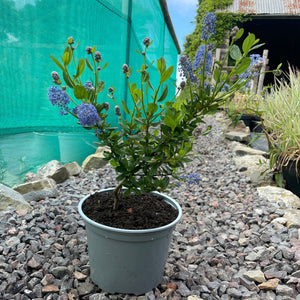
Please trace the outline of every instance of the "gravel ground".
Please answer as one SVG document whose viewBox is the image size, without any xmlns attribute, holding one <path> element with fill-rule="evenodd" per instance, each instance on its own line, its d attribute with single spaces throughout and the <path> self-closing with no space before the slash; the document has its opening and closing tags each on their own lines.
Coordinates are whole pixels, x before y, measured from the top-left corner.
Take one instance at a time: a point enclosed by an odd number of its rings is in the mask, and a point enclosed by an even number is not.
<svg viewBox="0 0 300 300">
<path fill-rule="evenodd" d="M 209 299 L 252 299 L 277 300 L 300 299 L 300 243 L 298 235 L 298 229 L 286 227 L 273 220 L 283 215 L 283 209 L 259 197 L 255 189 L 243 175 L 237 171 L 232 160 L 232 154 L 223 136 L 222 125 L 212 118 L 207 121 L 212 127 L 211 134 L 196 139 L 195 151 L 200 152 L 201 160 L 196 159 L 187 166 L 186 174 L 198 173 L 202 176 L 200 182 L 191 185 L 183 184 L 167 193 L 180 203 L 183 209 L 183 216 L 174 233 L 163 279 L 162 284 L 151 292 L 138 297 L 127 295 L 110 295 L 97 288 L 90 280 L 86 236 L 83 223 L 77 212 L 78 201 L 87 193 L 115 185 L 114 172 L 109 166 L 95 172 L 83 174 L 57 185 L 61 196 L 31 203 L 34 208 L 30 213 L 10 209 L 0 213 L 0 299 L 57 299 L 62 300 L 85 299 L 95 300 L 106 299 L 186 299 L 190 300 Z M 175 289 L 166 289 L 166 284 L 175 283 Z"/>
</svg>

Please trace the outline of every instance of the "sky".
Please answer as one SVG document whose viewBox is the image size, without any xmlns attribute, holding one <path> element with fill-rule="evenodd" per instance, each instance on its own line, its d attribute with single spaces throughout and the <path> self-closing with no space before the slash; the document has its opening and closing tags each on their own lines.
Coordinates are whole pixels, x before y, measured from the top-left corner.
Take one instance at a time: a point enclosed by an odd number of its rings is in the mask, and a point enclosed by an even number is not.
<svg viewBox="0 0 300 300">
<path fill-rule="evenodd" d="M 196 12 L 198 0 L 167 0 L 168 9 L 178 41 L 182 52 L 183 50 L 183 45 L 185 40 L 185 36 L 193 32 L 195 25 L 194 21 L 195 21 Z"/>
</svg>

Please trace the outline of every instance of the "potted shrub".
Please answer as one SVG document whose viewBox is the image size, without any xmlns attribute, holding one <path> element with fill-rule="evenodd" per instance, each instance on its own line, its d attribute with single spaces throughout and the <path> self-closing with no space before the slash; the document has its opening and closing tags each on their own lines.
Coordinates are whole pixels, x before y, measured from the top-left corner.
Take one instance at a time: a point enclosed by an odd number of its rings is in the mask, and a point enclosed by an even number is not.
<svg viewBox="0 0 300 300">
<path fill-rule="evenodd" d="M 175 201 L 162 193 L 170 186 L 170 177 L 180 180 L 179 169 L 183 169 L 185 164 L 191 160 L 194 130 L 203 119 L 204 115 L 217 109 L 230 96 L 245 85 L 248 80 L 240 79 L 230 85 L 230 78 L 235 74 L 241 74 L 249 67 L 251 60 L 247 55 L 257 45 L 258 41 L 253 34 L 249 34 L 243 42 L 243 53 L 239 52 L 234 68 L 228 73 L 223 71 L 225 61 L 212 63 L 212 46 L 209 42 L 215 32 L 215 14 L 209 13 L 204 17 L 202 38 L 203 44 L 199 48 L 193 65 L 185 55 L 180 58 L 181 72 L 185 74 L 186 81 L 181 82 L 179 89 L 187 88 L 190 93 L 188 98 L 169 96 L 167 82 L 174 70 L 173 66 L 167 67 L 164 58 L 160 58 L 153 62 L 147 62 L 147 51 L 152 42 L 146 37 L 143 42 L 145 50 L 138 53 L 143 56 L 144 62 L 139 70 L 140 80 L 139 85 L 130 81 L 132 70 L 126 63 L 122 68 L 132 101 L 132 110 L 123 100 L 119 103 L 115 97 L 115 88 L 109 85 L 107 102 L 98 103 L 97 95 L 104 90 L 104 82 L 100 80 L 99 72 L 108 64 L 103 64 L 100 52 L 96 51 L 96 47 L 86 47 L 88 58 L 76 60 L 74 54 L 78 45 L 74 48 L 74 39 L 70 37 L 60 62 L 51 56 L 62 72 L 65 86 L 57 72 L 52 72 L 52 77 L 55 84 L 48 92 L 51 103 L 59 106 L 61 115 L 71 114 L 83 127 L 94 131 L 101 145 L 107 146 L 111 150 L 105 152 L 106 158 L 117 172 L 118 185 L 113 189 L 100 191 L 81 200 L 79 204 L 79 212 L 86 224 L 91 273 L 91 279 L 101 288 L 109 292 L 143 294 L 159 284 L 163 274 L 171 233 L 181 215 L 181 208 Z M 152 85 L 148 70 L 155 62 L 160 78 L 157 88 Z M 119 125 L 116 129 L 108 123 L 107 116 L 113 112 L 119 118 Z M 243 35 L 243 30 L 235 28 L 232 34 L 232 41 L 229 50 L 234 46 L 234 42 Z M 80 78 L 86 68 L 93 75 L 89 82 L 83 83 Z M 68 67 L 72 60 L 75 62 L 75 75 L 70 74 Z"/>
<path fill-rule="evenodd" d="M 289 67 L 289 72 L 285 74 L 285 78 L 282 80 L 277 80 L 275 84 L 265 98 L 261 103 L 262 116 L 264 120 L 263 123 L 268 141 L 270 150 L 270 167 L 282 174 L 285 182 L 285 187 L 300 197 L 300 166 L 299 162 L 300 156 L 300 98 L 300 72 Z"/>
</svg>

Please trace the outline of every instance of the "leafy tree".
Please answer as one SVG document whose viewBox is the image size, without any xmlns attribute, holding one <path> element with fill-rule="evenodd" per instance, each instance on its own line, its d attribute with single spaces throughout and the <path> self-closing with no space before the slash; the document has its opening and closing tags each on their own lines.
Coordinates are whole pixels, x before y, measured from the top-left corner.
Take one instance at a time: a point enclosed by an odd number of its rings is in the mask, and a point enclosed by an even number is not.
<svg viewBox="0 0 300 300">
<path fill-rule="evenodd" d="M 201 43 L 200 37 L 202 33 L 201 28 L 203 18 L 206 12 L 216 12 L 216 33 L 214 36 L 214 41 L 218 45 L 224 43 L 228 33 L 233 27 L 250 19 L 244 14 L 238 13 L 224 12 L 216 11 L 223 9 L 223 11 L 227 7 L 232 4 L 233 0 L 217 0 L 219 1 L 211 0 L 198 0 L 198 5 L 196 19 L 196 23 L 195 30 L 190 34 L 186 36 L 186 41 L 184 44 L 184 53 L 193 60 L 198 48 Z"/>
</svg>

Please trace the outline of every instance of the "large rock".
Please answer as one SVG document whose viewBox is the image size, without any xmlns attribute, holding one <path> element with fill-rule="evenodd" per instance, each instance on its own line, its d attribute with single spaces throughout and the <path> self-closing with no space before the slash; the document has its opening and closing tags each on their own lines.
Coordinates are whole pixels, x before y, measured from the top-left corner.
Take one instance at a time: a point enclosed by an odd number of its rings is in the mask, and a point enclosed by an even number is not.
<svg viewBox="0 0 300 300">
<path fill-rule="evenodd" d="M 227 130 L 225 133 L 225 137 L 230 140 L 235 141 L 246 143 L 249 143 L 251 140 L 251 136 L 249 127 L 245 126 L 244 122 L 242 121 L 238 121 L 236 125 L 232 123 L 228 126 Z"/>
<path fill-rule="evenodd" d="M 289 228 L 300 228 L 300 210 L 296 209 L 289 209 L 285 211 L 284 218 L 287 219 L 286 226 Z"/>
<path fill-rule="evenodd" d="M 237 169 L 245 174 L 245 176 L 249 177 L 253 185 L 258 186 L 269 185 L 273 183 L 273 173 L 270 169 L 266 171 L 266 167 L 269 163 L 260 165 L 259 162 L 263 162 L 267 160 L 269 160 L 261 155 L 244 155 L 246 156 L 236 157 L 234 159 L 235 164 L 237 167 Z"/>
<path fill-rule="evenodd" d="M 38 168 L 37 174 L 38 176 L 43 178 L 45 177 L 49 177 L 55 180 L 56 183 L 60 183 L 64 181 L 69 178 L 69 174 L 67 170 L 60 162 L 56 160 L 52 160 L 43 166 L 39 169 Z"/>
<path fill-rule="evenodd" d="M 21 194 L 8 187 L 4 185 L 0 184 L 0 210 L 4 210 L 9 206 L 14 208 L 17 210 L 31 210 L 31 206 L 29 205 Z"/>
<path fill-rule="evenodd" d="M 13 189 L 23 195 L 24 199 L 28 201 L 37 201 L 43 199 L 47 197 L 56 197 L 58 196 L 58 192 L 56 188 L 56 184 L 54 180 L 50 178 L 46 178 L 39 180 L 25 183 L 14 187 Z"/>
<path fill-rule="evenodd" d="M 260 196 L 270 201 L 271 202 L 279 203 L 284 203 L 286 207 L 290 208 L 299 209 L 300 209 L 300 198 L 292 193 L 291 191 L 279 187 L 273 186 L 265 186 L 263 187 L 258 187 L 257 190 Z"/>
<path fill-rule="evenodd" d="M 76 162 L 70 162 L 72 163 L 68 163 L 64 165 L 64 166 L 67 170 L 69 174 L 69 176 L 76 176 L 80 174 L 81 170 L 81 169 L 80 165 Z"/>
<path fill-rule="evenodd" d="M 97 148 L 96 153 L 89 156 L 83 161 L 82 166 L 82 170 L 85 172 L 95 169 L 97 169 L 101 168 L 107 164 L 108 162 L 108 161 L 104 159 L 104 152 L 110 150 L 106 147 L 98 147 L 98 150 Z"/>
<path fill-rule="evenodd" d="M 240 143 L 236 142 L 232 142 L 230 147 L 236 156 L 254 155 L 260 155 L 266 157 L 268 156 L 267 153 L 261 150 L 256 149 L 252 148 Z"/>
</svg>

